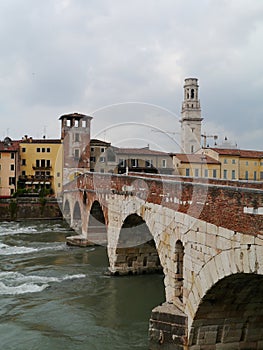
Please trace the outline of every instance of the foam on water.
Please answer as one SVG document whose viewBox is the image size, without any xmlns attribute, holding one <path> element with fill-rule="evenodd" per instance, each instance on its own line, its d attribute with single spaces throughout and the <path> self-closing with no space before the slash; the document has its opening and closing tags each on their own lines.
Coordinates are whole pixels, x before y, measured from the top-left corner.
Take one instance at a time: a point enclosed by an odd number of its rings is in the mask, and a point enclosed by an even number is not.
<svg viewBox="0 0 263 350">
<path fill-rule="evenodd" d="M 4 244 L 0 242 L 0 256 L 16 255 L 23 254 L 28 254 L 30 253 L 43 251 L 54 250 L 56 251 L 65 249 L 66 247 L 66 245 L 64 243 L 58 244 L 53 245 L 49 244 L 44 247 L 36 248 L 32 247 L 16 246 L 12 246 Z"/>
<path fill-rule="evenodd" d="M 0 295 L 16 295 L 20 294 L 40 292 L 50 286 L 50 283 L 60 283 L 67 280 L 70 280 L 84 278 L 87 276 L 85 274 L 65 275 L 61 277 L 44 276 L 30 275 L 27 276 L 17 272 L 0 272 Z"/>
</svg>

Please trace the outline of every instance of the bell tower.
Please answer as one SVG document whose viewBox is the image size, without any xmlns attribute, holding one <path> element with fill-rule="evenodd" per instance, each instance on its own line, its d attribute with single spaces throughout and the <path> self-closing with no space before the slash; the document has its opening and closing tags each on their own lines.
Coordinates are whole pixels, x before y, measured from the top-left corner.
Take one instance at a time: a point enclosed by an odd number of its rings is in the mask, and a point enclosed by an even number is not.
<svg viewBox="0 0 263 350">
<path fill-rule="evenodd" d="M 181 119 L 181 144 L 182 152 L 188 154 L 197 152 L 201 147 L 201 123 L 203 119 L 201 116 L 200 100 L 198 98 L 198 89 L 199 87 L 197 78 L 186 78 L 184 86 L 184 99 L 182 104 Z"/>
</svg>

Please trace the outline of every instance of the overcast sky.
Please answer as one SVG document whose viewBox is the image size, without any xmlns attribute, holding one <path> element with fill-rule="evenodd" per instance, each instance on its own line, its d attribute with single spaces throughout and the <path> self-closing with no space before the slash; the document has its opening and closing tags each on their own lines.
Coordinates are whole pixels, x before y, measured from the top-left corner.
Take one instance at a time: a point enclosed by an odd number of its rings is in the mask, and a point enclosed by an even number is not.
<svg viewBox="0 0 263 350">
<path fill-rule="evenodd" d="M 199 94 L 204 121 L 203 132 L 225 136 L 242 148 L 263 150 L 262 140 L 263 132 L 263 0 L 58 0 L 0 0 L 0 96 L 1 140 L 7 135 L 14 139 L 26 134 L 38 138 L 45 134 L 50 138 L 60 138 L 60 125 L 58 119 L 60 115 L 75 112 L 92 115 L 92 136 L 111 141 L 116 145 L 140 145 L 175 152 L 175 144 L 179 142 L 181 104 L 183 97 L 183 82 L 186 77 L 197 77 L 199 81 Z"/>
</svg>

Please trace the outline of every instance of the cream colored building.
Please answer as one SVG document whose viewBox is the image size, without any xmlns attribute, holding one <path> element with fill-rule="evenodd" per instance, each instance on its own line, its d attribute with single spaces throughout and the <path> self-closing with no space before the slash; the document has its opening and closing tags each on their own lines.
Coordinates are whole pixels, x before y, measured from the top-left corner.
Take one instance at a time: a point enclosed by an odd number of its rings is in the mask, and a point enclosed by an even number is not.
<svg viewBox="0 0 263 350">
<path fill-rule="evenodd" d="M 116 173 L 121 174 L 127 171 L 132 172 L 157 173 L 164 174 L 173 174 L 173 166 L 172 159 L 168 153 L 152 150 L 148 147 L 140 148 L 120 148 L 111 146 L 111 144 L 100 140 L 92 139 L 91 142 L 91 171 L 99 172 Z"/>
</svg>

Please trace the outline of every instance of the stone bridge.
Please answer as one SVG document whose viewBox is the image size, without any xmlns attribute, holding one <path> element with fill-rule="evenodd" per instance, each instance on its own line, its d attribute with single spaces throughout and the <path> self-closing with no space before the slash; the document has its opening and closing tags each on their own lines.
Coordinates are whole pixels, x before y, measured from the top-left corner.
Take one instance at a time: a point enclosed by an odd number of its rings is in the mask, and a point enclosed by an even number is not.
<svg viewBox="0 0 263 350">
<path fill-rule="evenodd" d="M 105 244 L 108 253 L 110 274 L 116 275 L 163 272 L 166 302 L 153 310 L 150 318 L 149 339 L 149 349 L 263 349 L 263 196 L 262 183 L 252 183 L 233 181 L 211 180 L 140 174 L 118 175 L 108 174 L 86 173 L 64 186 L 63 211 L 65 217 L 79 234 L 68 238 L 70 244 Z"/>
</svg>

